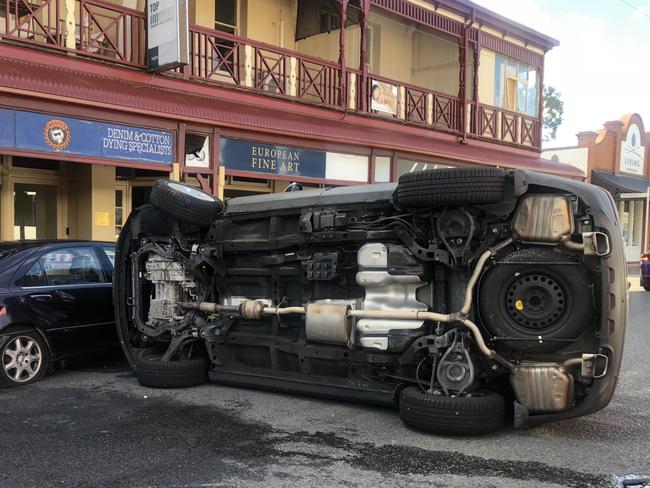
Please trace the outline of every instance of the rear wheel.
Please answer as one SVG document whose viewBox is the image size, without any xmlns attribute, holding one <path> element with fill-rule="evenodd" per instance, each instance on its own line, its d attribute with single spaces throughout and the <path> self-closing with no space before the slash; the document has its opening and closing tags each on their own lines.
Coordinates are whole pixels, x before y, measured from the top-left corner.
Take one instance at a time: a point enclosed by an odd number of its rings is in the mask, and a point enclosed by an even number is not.
<svg viewBox="0 0 650 488">
<path fill-rule="evenodd" d="M 0 385 L 5 386 L 16 386 L 29 384 L 38 381 L 44 377 L 46 373 L 49 361 L 49 355 L 45 342 L 36 331 L 26 331 L 12 334 L 2 347 L 0 357 L 2 368 L 0 372 Z"/>
<path fill-rule="evenodd" d="M 201 385 L 207 382 L 208 376 L 207 375 L 209 362 L 207 357 L 202 356 L 189 359 L 161 361 L 162 354 L 145 354 L 141 353 L 136 358 L 136 373 L 139 383 L 143 386 L 155 388 L 182 388 Z"/>
<path fill-rule="evenodd" d="M 400 417 L 405 424 L 415 429 L 437 434 L 456 435 L 482 435 L 500 430 L 504 426 L 505 406 L 503 397 L 496 392 L 488 391 L 480 391 L 463 396 L 452 397 L 424 393 L 417 385 L 403 389 L 400 395 L 399 406 Z"/>
<path fill-rule="evenodd" d="M 405 174 L 400 177 L 396 192 L 397 200 L 400 207 L 407 208 L 426 208 L 449 205 L 480 204 L 488 204 L 500 202 L 504 198 L 506 177 L 506 171 L 496 168 L 449 168 L 430 170 Z"/>
</svg>

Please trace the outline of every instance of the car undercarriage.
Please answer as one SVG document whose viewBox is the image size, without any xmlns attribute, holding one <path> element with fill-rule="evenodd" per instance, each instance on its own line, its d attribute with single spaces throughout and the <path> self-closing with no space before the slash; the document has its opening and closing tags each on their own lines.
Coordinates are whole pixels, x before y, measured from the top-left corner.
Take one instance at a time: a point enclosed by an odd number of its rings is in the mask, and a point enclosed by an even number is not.
<svg viewBox="0 0 650 488">
<path fill-rule="evenodd" d="M 625 267 L 617 215 L 608 194 L 592 185 L 530 172 L 480 168 L 430 170 L 403 176 L 398 184 L 381 184 L 236 198 L 224 204 L 197 189 L 162 180 L 153 188 L 152 203 L 133 212 L 118 242 L 114 288 L 118 329 L 126 354 L 144 386 L 185 387 L 210 379 L 222 383 L 395 405 L 407 426 L 444 434 L 483 434 L 500 428 L 508 411 L 518 427 L 590 413 L 606 406 L 613 393 L 620 364 L 626 317 Z"/>
</svg>

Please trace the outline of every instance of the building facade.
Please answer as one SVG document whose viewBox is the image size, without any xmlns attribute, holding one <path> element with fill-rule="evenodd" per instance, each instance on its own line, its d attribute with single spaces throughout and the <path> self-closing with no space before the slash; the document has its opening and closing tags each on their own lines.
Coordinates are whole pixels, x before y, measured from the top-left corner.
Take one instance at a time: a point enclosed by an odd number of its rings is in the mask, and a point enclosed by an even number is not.
<svg viewBox="0 0 650 488">
<path fill-rule="evenodd" d="M 626 254 L 628 262 L 638 262 L 642 253 L 648 250 L 650 226 L 649 218 L 650 192 L 650 132 L 645 131 L 643 120 L 638 114 L 627 114 L 620 119 L 606 122 L 601 130 L 580 132 L 577 136 L 579 142 L 576 146 L 548 149 L 543 152 L 543 156 L 555 161 L 573 165 L 588 175 L 588 181 L 607 189 L 613 196 L 618 206 Z"/>
<path fill-rule="evenodd" d="M 584 176 L 577 168 L 541 159 L 541 94 L 545 53 L 558 44 L 555 40 L 463 0 L 189 0 L 188 57 L 184 65 L 162 72 L 148 70 L 147 41 L 147 11 L 144 0 L 0 0 L 0 239 L 67 238 L 114 240 L 131 209 L 146 202 L 154 180 L 166 176 L 205 188 L 224 198 L 282 190 L 296 180 L 306 188 L 393 181 L 403 173 L 441 166 L 479 165 L 535 169 L 574 178 Z"/>
</svg>

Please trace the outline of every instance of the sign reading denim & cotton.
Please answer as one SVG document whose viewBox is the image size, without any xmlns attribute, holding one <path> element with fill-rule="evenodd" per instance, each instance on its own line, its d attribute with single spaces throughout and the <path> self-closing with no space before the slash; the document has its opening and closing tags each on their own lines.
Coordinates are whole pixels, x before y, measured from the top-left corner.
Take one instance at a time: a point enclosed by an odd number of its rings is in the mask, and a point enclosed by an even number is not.
<svg viewBox="0 0 650 488">
<path fill-rule="evenodd" d="M 220 138 L 220 164 L 231 170 L 235 170 L 259 173 L 282 175 L 296 177 L 325 178 L 326 170 L 326 153 L 322 151 L 292 147 L 281 146 L 234 139 Z"/>
<path fill-rule="evenodd" d="M 171 165 L 173 161 L 174 136 L 173 132 L 65 117 L 6 109 L 0 109 L 0 147 L 12 148 L 42 152 L 50 152 L 116 160 L 123 160 L 140 163 L 150 163 Z"/>
</svg>

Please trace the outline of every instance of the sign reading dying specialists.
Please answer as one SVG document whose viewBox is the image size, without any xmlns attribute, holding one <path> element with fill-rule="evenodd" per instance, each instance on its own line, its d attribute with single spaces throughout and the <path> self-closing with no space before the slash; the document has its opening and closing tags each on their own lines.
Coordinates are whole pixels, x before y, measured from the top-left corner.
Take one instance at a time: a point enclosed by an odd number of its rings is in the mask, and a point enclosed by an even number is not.
<svg viewBox="0 0 650 488">
<path fill-rule="evenodd" d="M 153 163 L 171 165 L 173 161 L 173 149 L 174 137 L 173 132 L 127 126 L 119 124 L 100 122 L 28 112 L 5 109 L 0 109 L 0 147 L 4 147 L 43 152 L 51 152 L 99 158 L 123 160 L 141 163 Z"/>
<path fill-rule="evenodd" d="M 221 138 L 220 143 L 220 164 L 231 170 L 302 177 L 319 178 L 325 178 L 326 152 L 292 147 L 279 146 L 240 140 Z"/>
</svg>

